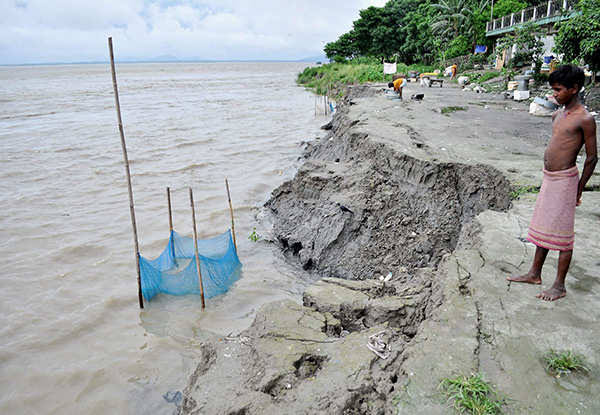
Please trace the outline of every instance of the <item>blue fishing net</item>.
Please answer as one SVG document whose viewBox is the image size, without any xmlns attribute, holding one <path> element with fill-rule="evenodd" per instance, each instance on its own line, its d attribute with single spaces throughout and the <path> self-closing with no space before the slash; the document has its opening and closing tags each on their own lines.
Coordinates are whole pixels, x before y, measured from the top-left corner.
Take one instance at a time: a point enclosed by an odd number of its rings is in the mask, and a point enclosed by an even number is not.
<svg viewBox="0 0 600 415">
<path fill-rule="evenodd" d="M 148 260 L 140 255 L 140 262 L 141 284 L 143 297 L 148 301 L 158 294 L 163 293 L 173 295 L 200 294 L 199 281 L 196 264 L 193 238 L 180 235 L 174 231 L 171 231 L 169 242 L 159 257 L 153 260 Z M 239 277 L 241 265 L 234 246 L 230 230 L 213 238 L 198 241 L 198 250 L 205 298 L 210 298 L 226 292 Z"/>
</svg>

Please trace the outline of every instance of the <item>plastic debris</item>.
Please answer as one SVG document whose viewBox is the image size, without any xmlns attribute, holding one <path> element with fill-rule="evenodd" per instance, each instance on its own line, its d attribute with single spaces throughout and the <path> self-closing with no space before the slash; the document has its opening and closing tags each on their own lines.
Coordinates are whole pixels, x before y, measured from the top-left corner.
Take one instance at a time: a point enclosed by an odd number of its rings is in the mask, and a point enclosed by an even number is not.
<svg viewBox="0 0 600 415">
<path fill-rule="evenodd" d="M 391 353 L 391 349 L 390 345 L 385 342 L 383 338 L 386 333 L 385 330 L 378 333 L 371 335 L 367 343 L 367 348 L 379 357 L 383 359 L 387 359 Z"/>
<path fill-rule="evenodd" d="M 466 76 L 459 76 L 457 80 L 459 85 L 462 86 L 464 86 L 468 84 L 469 82 L 469 78 Z"/>
</svg>

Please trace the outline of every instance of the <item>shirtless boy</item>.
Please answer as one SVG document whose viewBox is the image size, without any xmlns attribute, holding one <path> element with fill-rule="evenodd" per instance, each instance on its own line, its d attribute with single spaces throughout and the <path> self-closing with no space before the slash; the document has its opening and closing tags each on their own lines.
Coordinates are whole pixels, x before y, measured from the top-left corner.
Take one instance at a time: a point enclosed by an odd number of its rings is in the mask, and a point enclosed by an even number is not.
<svg viewBox="0 0 600 415">
<path fill-rule="evenodd" d="M 574 239 L 574 223 L 575 207 L 580 205 L 584 186 L 591 177 L 597 162 L 596 124 L 593 117 L 579 101 L 579 92 L 585 80 L 583 70 L 573 65 L 563 65 L 550 74 L 549 82 L 554 92 L 553 96 L 563 108 L 556 111 L 552 117 L 552 136 L 544 154 L 544 175 L 542 185 L 537 200 L 527 239 L 536 245 L 536 249 L 532 266 L 525 275 L 508 277 L 508 281 L 536 284 L 542 284 L 541 271 L 549 250 L 560 250 L 556 279 L 550 288 L 535 296 L 546 301 L 553 301 L 566 296 L 565 279 L 571 261 Z M 575 159 L 583 145 L 585 145 L 586 158 L 582 174 L 580 179 Z"/>
</svg>

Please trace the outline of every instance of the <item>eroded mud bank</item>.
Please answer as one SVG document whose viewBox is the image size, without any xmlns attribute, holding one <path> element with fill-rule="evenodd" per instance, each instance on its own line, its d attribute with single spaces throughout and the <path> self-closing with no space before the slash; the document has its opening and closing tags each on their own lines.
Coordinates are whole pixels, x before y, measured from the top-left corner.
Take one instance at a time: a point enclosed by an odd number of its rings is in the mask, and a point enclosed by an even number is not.
<svg viewBox="0 0 600 415">
<path fill-rule="evenodd" d="M 443 301 L 441 284 L 445 277 L 436 270 L 442 258 L 454 250 L 459 242 L 470 242 L 463 231 L 477 214 L 485 209 L 504 210 L 510 205 L 508 181 L 499 171 L 489 166 L 424 160 L 401 152 L 395 148 L 370 138 L 368 133 L 358 130 L 360 121 L 348 116 L 354 99 L 377 91 L 372 88 L 355 88 L 327 128 L 327 135 L 307 147 L 304 164 L 293 179 L 275 190 L 264 208 L 273 224 L 274 239 L 291 261 L 309 273 L 323 278 L 304 293 L 303 306 L 286 300 L 262 306 L 250 328 L 236 336 L 205 343 L 202 347 L 204 356 L 176 404 L 176 413 L 278 414 L 282 413 L 365 414 L 395 413 L 397 387 L 405 383 L 408 375 L 403 369 L 404 352 L 422 324 Z M 389 358 L 381 359 L 366 347 L 369 336 L 382 331 L 390 350 Z M 416 131 L 408 129 L 412 144 L 420 148 L 426 145 Z M 391 273 L 391 280 L 385 283 L 378 279 Z"/>
<path fill-rule="evenodd" d="M 330 131 L 325 138 L 309 145 L 306 154 L 307 161 L 300 169 L 295 178 L 276 189 L 266 206 L 273 214 L 274 234 L 281 247 L 305 269 L 323 276 L 363 280 L 390 273 L 401 276 L 417 268 L 436 267 L 442 256 L 455 248 L 463 225 L 469 223 L 475 215 L 486 209 L 506 210 L 510 203 L 510 187 L 508 181 L 501 172 L 490 166 L 455 163 L 438 163 L 420 159 L 401 153 L 382 143 L 370 140 L 368 133 L 352 128 L 360 122 L 348 117 L 348 108 L 356 93 L 346 100 L 346 106 L 341 109 L 327 127 Z"/>
</svg>

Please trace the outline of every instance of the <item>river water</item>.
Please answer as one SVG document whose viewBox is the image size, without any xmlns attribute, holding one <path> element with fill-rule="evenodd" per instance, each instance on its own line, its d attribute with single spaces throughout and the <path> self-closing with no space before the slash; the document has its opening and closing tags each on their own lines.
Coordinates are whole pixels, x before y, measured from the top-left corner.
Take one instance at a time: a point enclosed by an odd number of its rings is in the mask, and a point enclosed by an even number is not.
<svg viewBox="0 0 600 415">
<path fill-rule="evenodd" d="M 292 176 L 299 163 L 302 141 L 317 137 L 326 116 L 315 114 L 315 97 L 294 83 L 305 63 L 159 63 L 155 64 L 117 64 L 121 108 L 130 161 L 141 254 L 152 259 L 161 252 L 169 237 L 166 186 L 172 187 L 174 229 L 183 234 L 193 233 L 187 186 L 194 189 L 199 238 L 211 237 L 226 230 L 230 225 L 224 178 L 229 177 L 235 213 L 239 256 L 243 264 L 242 277 L 227 294 L 207 301 L 207 309 L 202 313 L 198 296 L 159 296 L 140 310 L 138 305 L 134 250 L 126 183 L 116 117 L 109 64 L 83 65 L 0 67 L 0 136 L 1 148 L 0 189 L 1 226 L 0 253 L 2 260 L 0 304 L 0 413 L 171 414 L 176 407 L 167 398 L 182 390 L 198 356 L 198 346 L 208 335 L 236 333 L 249 325 L 258 307 L 266 302 L 286 298 L 299 299 L 306 281 L 285 263 L 277 249 L 264 242 L 254 243 L 247 238 L 257 224 L 255 216 L 273 188 Z"/>
</svg>

